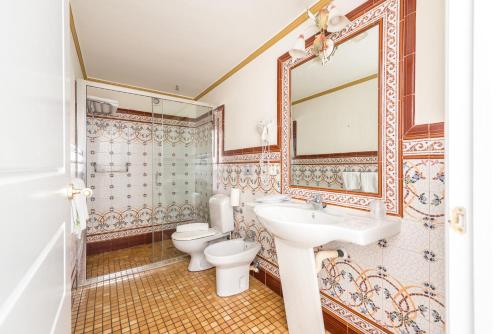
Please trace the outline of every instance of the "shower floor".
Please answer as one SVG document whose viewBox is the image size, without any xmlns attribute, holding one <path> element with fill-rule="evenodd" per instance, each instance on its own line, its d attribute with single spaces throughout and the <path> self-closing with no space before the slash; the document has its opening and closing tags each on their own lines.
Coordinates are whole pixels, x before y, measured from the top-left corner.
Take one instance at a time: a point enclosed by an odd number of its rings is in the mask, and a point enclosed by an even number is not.
<svg viewBox="0 0 500 334">
<path fill-rule="evenodd" d="M 171 239 L 159 241 L 151 243 L 140 245 L 118 250 L 110 251 L 88 256 L 86 260 L 86 269 L 87 279 L 120 272 L 130 269 L 147 265 L 152 263 L 170 259 L 185 255 L 185 253 L 179 251 L 174 247 Z"/>
</svg>

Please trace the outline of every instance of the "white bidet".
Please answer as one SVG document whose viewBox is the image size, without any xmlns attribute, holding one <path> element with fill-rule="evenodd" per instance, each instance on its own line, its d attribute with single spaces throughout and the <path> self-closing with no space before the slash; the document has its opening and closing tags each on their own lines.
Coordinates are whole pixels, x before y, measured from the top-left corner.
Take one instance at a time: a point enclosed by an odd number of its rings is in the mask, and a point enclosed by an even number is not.
<svg viewBox="0 0 500 334">
<path fill-rule="evenodd" d="M 222 297 L 234 295 L 243 292 L 249 288 L 249 274 L 250 264 L 254 259 L 262 246 L 256 242 L 248 242 L 241 239 L 234 239 L 215 243 L 207 247 L 204 252 L 207 261 L 216 267 L 216 276 L 217 294 Z"/>
</svg>

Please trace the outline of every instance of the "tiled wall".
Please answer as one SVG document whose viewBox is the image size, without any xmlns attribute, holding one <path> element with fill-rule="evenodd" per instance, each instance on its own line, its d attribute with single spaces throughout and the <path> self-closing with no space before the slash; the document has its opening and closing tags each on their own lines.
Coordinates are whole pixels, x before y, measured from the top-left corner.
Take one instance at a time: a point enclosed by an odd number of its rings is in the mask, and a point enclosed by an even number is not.
<svg viewBox="0 0 500 334">
<path fill-rule="evenodd" d="M 318 278 L 322 294 L 322 305 L 339 317 L 355 326 L 358 330 L 368 333 L 383 333 L 382 329 L 401 334 L 445 333 L 445 274 L 444 251 L 444 178 L 443 139 L 409 141 L 404 143 L 403 178 L 404 215 L 401 233 L 395 237 L 364 247 L 346 243 L 335 242 L 325 247 L 334 249 L 340 247 L 347 249 L 348 259 L 325 261 Z M 228 193 L 233 186 L 242 190 L 241 207 L 235 214 L 236 231 L 241 236 L 254 237 L 263 246 L 258 258 L 262 269 L 279 278 L 276 252 L 272 235 L 260 223 L 248 203 L 263 195 L 280 193 L 280 175 L 261 177 L 259 164 L 243 156 L 219 158 L 215 191 Z"/>
<path fill-rule="evenodd" d="M 345 189 L 342 174 L 344 172 L 378 172 L 377 156 L 374 157 L 350 157 L 342 158 L 320 159 L 293 159 L 291 167 L 291 174 L 292 178 L 291 183 L 293 185 L 312 187 L 317 187 L 329 189 Z"/>
<path fill-rule="evenodd" d="M 211 156 L 212 128 L 210 116 L 198 122 L 181 122 L 156 118 L 153 126 L 151 117 L 130 115 L 123 113 L 107 117 L 95 117 L 90 114 L 87 118 L 87 183 L 95 191 L 89 206 L 91 214 L 87 235 L 87 242 L 100 241 L 174 228 L 177 223 L 207 218 L 207 203 L 211 190 Z M 116 171 L 99 171 L 103 165 Z"/>
</svg>

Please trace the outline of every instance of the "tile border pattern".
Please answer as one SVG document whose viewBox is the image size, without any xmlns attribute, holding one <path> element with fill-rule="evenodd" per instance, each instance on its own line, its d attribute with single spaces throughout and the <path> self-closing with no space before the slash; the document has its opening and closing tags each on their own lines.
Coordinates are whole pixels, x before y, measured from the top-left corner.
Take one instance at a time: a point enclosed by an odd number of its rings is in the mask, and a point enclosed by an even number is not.
<svg viewBox="0 0 500 334">
<path fill-rule="evenodd" d="M 189 223 L 190 221 L 180 223 L 175 223 L 159 224 L 157 225 L 131 229 L 105 233 L 90 235 L 87 236 L 87 242 L 90 243 L 102 241 L 106 241 L 115 239 L 139 235 L 147 233 L 158 232 L 166 230 L 170 230 L 175 229 L 177 225 L 181 225 L 185 223 Z"/>
<path fill-rule="evenodd" d="M 130 111 L 122 110 L 122 112 L 118 112 L 111 115 L 104 115 L 100 114 L 96 116 L 92 114 L 87 114 L 87 118 L 99 118 L 113 120 L 117 120 L 135 122 L 151 124 L 158 125 L 167 125 L 183 127 L 195 128 L 210 122 L 212 119 L 210 114 L 207 115 L 198 119 L 186 120 L 180 120 L 168 118 L 162 118 L 157 116 L 152 118 L 152 114 L 148 115 L 144 112 L 135 113 Z"/>
<path fill-rule="evenodd" d="M 296 158 L 292 159 L 292 165 L 313 164 L 378 164 L 378 156 L 352 156 L 350 157 L 324 158 L 320 158 L 304 159 L 303 158 L 297 159 Z"/>
<path fill-rule="evenodd" d="M 424 138 L 426 139 L 421 139 L 403 140 L 403 153 L 404 157 L 408 157 L 418 155 L 429 155 L 444 154 L 445 150 L 445 142 L 444 138 Z"/>
</svg>

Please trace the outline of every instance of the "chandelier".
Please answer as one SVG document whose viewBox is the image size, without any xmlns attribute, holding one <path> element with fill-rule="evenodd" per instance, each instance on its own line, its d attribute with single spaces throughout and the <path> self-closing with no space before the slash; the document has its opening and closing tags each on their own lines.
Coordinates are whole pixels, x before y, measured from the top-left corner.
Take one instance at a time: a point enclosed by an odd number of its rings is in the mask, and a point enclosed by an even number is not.
<svg viewBox="0 0 500 334">
<path fill-rule="evenodd" d="M 332 33 L 340 31 L 351 22 L 344 15 L 340 15 L 332 1 L 327 7 L 321 8 L 315 16 L 308 8 L 307 12 L 310 21 L 318 32 L 315 36 L 312 46 L 312 52 L 324 66 L 332 57 L 336 51 L 336 47 L 331 34 Z M 306 56 L 305 39 L 302 33 L 298 38 L 293 48 L 288 52 L 293 59 L 300 59 Z"/>
</svg>

